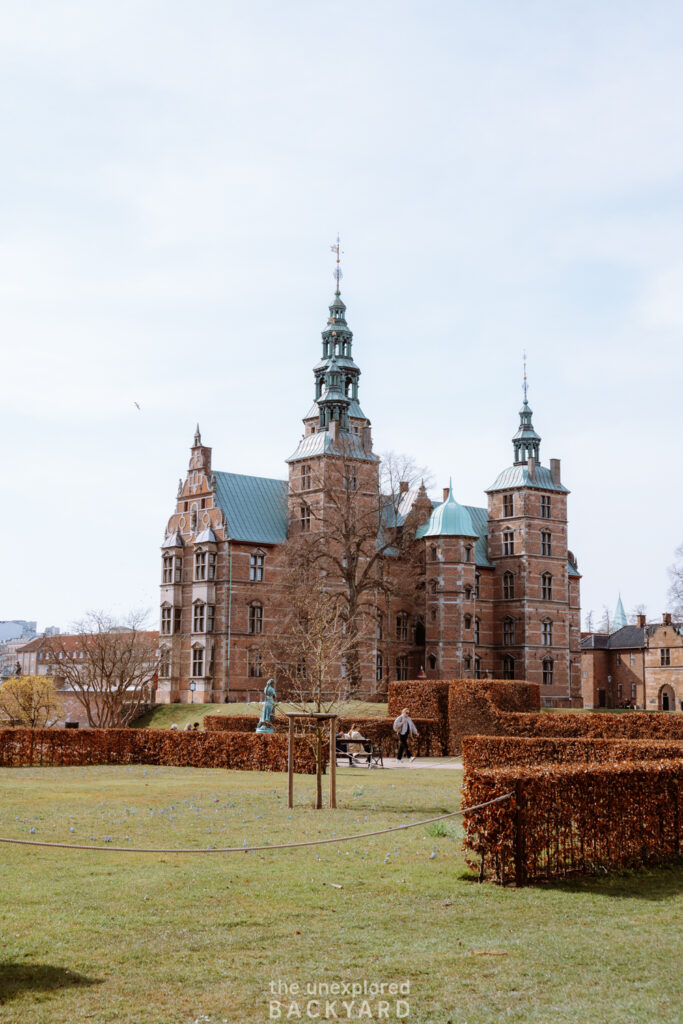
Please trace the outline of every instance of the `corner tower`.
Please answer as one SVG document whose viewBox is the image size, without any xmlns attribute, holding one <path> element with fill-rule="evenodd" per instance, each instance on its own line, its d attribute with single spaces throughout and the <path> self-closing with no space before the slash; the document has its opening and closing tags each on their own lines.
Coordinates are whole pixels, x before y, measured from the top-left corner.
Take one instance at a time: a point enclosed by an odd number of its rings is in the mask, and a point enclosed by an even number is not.
<svg viewBox="0 0 683 1024">
<path fill-rule="evenodd" d="M 569 492 L 561 481 L 560 460 L 551 459 L 549 469 L 541 465 L 541 438 L 534 428 L 529 402 L 525 367 L 519 427 L 512 437 L 514 464 L 502 471 L 487 491 L 489 510 L 489 557 L 495 563 L 494 586 L 494 673 L 501 678 L 517 678 L 540 683 L 542 702 L 548 706 L 564 706 L 580 697 L 580 666 L 579 573 L 573 556 L 568 549 L 567 518 L 567 499 Z"/>
</svg>

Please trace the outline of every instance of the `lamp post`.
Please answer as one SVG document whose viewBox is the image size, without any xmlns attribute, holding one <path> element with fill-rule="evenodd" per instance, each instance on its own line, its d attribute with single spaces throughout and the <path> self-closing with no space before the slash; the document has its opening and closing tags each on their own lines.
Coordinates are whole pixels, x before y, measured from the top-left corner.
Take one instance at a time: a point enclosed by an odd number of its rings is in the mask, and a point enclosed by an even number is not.
<svg viewBox="0 0 683 1024">
<path fill-rule="evenodd" d="M 194 681 L 189 683 L 189 688 L 191 692 L 191 702 L 193 705 L 194 701 L 194 693 L 196 689 L 196 681 L 195 683 Z"/>
</svg>

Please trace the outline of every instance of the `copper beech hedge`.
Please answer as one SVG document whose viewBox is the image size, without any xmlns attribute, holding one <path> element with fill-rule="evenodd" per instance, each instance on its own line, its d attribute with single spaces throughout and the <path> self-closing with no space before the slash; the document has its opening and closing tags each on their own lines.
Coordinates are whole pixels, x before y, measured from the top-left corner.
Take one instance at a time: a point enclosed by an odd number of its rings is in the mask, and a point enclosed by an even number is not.
<svg viewBox="0 0 683 1024">
<path fill-rule="evenodd" d="M 674 741 L 585 738 L 468 736 L 463 741 L 463 764 L 466 772 L 477 772 L 481 770 L 509 766 L 527 767 L 543 764 L 592 763 L 613 763 L 619 761 L 634 761 L 683 759 L 683 741 Z"/>
<path fill-rule="evenodd" d="M 463 809 L 513 791 L 511 799 L 465 815 L 465 844 L 469 865 L 479 871 L 480 878 L 490 878 L 502 884 L 513 882 L 520 885 L 539 880 L 672 863 L 683 855 L 683 759 L 583 765 L 547 765 L 523 768 L 499 768 L 467 773 L 463 790 Z"/>
<path fill-rule="evenodd" d="M 0 729 L 0 767 L 124 764 L 138 764 L 283 772 L 287 770 L 288 752 L 288 737 L 277 735 L 258 735 L 253 732 L 219 733 L 134 729 L 81 730 L 61 729 Z M 315 759 L 308 743 L 303 739 L 296 738 L 294 749 L 294 768 L 297 773 L 315 774 Z"/>
<path fill-rule="evenodd" d="M 380 752 L 384 756 L 396 756 L 398 741 L 393 729 L 394 718 L 364 717 L 347 718 L 339 717 L 337 727 L 342 731 L 348 731 L 354 723 L 364 737 L 372 742 L 375 752 Z M 426 718 L 414 718 L 420 736 L 412 744 L 413 752 L 419 756 L 442 756 L 444 750 L 441 725 L 439 721 Z M 206 715 L 203 721 L 205 729 L 211 732 L 232 732 L 255 728 L 258 718 L 247 715 Z M 285 716 L 276 716 L 272 723 L 277 734 L 288 732 L 288 722 Z"/>
</svg>

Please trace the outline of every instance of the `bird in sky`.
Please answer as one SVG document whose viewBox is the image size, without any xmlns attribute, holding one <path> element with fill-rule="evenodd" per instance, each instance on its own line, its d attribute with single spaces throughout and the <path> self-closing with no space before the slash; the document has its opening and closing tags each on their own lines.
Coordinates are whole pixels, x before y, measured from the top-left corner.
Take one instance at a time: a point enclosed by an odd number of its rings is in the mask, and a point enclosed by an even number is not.
<svg viewBox="0 0 683 1024">
<path fill-rule="evenodd" d="M 141 411 L 141 408 L 139 404 L 135 401 L 134 404 L 138 411 Z"/>
</svg>

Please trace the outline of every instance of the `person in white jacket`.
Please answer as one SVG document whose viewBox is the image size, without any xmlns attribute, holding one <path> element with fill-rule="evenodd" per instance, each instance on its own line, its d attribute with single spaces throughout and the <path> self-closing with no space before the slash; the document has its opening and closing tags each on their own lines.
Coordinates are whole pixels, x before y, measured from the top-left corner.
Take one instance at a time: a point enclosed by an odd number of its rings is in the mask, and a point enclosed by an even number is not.
<svg viewBox="0 0 683 1024">
<path fill-rule="evenodd" d="M 414 760 L 414 755 L 412 755 L 409 745 L 410 738 L 419 736 L 418 730 L 409 714 L 408 708 L 404 708 L 401 714 L 394 721 L 393 728 L 399 739 L 398 760 L 400 761 L 404 753 L 407 755 L 410 761 Z"/>
</svg>

